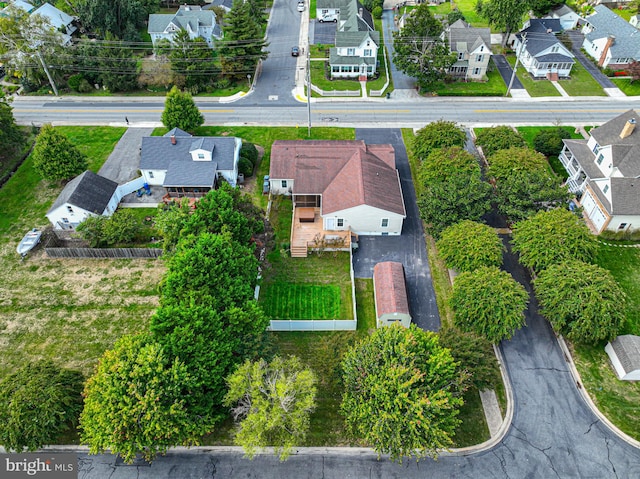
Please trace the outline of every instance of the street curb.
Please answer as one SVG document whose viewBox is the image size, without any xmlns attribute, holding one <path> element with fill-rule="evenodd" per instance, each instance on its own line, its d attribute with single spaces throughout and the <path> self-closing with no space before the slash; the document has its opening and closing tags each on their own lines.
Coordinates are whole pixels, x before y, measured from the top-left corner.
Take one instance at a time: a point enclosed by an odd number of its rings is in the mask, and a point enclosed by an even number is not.
<svg viewBox="0 0 640 479">
<path fill-rule="evenodd" d="M 615 434 L 622 440 L 635 447 L 640 449 L 640 441 L 637 440 L 631 437 L 622 431 L 607 418 L 598 408 L 591 398 L 585 388 L 580 375 L 576 367 L 569 349 L 564 339 L 561 335 L 557 335 L 556 338 L 564 355 L 570 371 L 574 379 L 578 391 L 587 405 L 601 422 L 602 422 Z"/>
</svg>

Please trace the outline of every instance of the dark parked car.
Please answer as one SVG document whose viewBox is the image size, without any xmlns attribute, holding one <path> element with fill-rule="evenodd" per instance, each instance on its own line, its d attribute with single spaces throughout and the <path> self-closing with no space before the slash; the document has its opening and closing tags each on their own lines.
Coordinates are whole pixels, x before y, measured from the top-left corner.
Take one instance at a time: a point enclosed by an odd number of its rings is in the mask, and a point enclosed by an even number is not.
<svg viewBox="0 0 640 479">
<path fill-rule="evenodd" d="M 299 52 L 299 47 L 295 46 L 291 48 L 291 55 L 295 57 L 299 56 L 300 50 Z"/>
</svg>

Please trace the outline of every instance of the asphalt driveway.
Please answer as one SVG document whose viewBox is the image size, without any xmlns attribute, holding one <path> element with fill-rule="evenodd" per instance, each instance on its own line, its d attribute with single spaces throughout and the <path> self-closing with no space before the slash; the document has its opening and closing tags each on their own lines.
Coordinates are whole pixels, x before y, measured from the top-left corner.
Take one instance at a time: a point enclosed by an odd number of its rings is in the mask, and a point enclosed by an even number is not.
<svg viewBox="0 0 640 479">
<path fill-rule="evenodd" d="M 511 66 L 504 55 L 497 54 L 492 56 L 492 60 L 508 88 L 509 84 L 513 75 L 513 70 Z M 514 75 L 513 83 L 511 88 L 512 90 L 516 89 L 525 89 L 520 80 Z"/>
<path fill-rule="evenodd" d="M 309 37 L 314 45 L 315 44 L 334 45 L 337 28 L 337 23 L 331 22 L 320 22 L 315 19 L 311 19 L 309 23 Z"/>
<path fill-rule="evenodd" d="M 140 149 L 143 137 L 151 136 L 154 128 L 128 128 L 119 141 L 110 155 L 101 168 L 98 173 L 102 176 L 121 184 L 125 183 L 139 176 L 138 172 L 140 161 Z"/>
<path fill-rule="evenodd" d="M 384 261 L 398 261 L 404 265 L 411 313 L 413 322 L 423 329 L 439 331 L 440 321 L 428 263 L 423 230 L 417 207 L 415 190 L 413 184 L 406 151 L 400 129 L 365 129 L 357 128 L 356 138 L 370 144 L 392 144 L 396 152 L 396 166 L 399 172 L 407 216 L 404 222 L 401 236 L 360 236 L 359 247 L 354 256 L 354 266 L 355 276 L 361 278 L 372 278 L 373 268 L 376 263 Z"/>
<path fill-rule="evenodd" d="M 567 32 L 572 44 L 571 52 L 575 55 L 576 59 L 591 75 L 599 84 L 603 88 L 617 88 L 615 84 L 605 75 L 600 70 L 580 49 L 584 41 L 584 36 L 580 31 L 572 30 Z"/>
</svg>

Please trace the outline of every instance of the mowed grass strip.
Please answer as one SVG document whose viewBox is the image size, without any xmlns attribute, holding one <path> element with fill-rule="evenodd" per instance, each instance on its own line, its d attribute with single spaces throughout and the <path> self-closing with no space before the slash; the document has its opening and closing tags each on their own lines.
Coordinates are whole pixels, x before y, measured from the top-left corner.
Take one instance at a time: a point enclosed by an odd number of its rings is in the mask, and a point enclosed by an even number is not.
<svg viewBox="0 0 640 479">
<path fill-rule="evenodd" d="M 263 297 L 263 307 L 268 316 L 274 319 L 345 319 L 340 316 L 341 292 L 337 285 L 325 285 L 290 283 L 280 283 L 270 284 Z"/>
</svg>

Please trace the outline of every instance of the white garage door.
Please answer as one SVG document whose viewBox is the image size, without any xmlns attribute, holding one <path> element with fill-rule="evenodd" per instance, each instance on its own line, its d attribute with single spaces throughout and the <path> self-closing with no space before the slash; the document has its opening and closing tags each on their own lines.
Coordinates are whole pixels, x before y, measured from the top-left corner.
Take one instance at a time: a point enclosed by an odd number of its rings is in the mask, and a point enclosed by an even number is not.
<svg viewBox="0 0 640 479">
<path fill-rule="evenodd" d="M 605 223 L 606 217 L 603 212 L 602 212 L 593 198 L 590 192 L 586 192 L 582 200 L 582 206 L 588 217 L 591 221 L 599 233 Z"/>
</svg>

